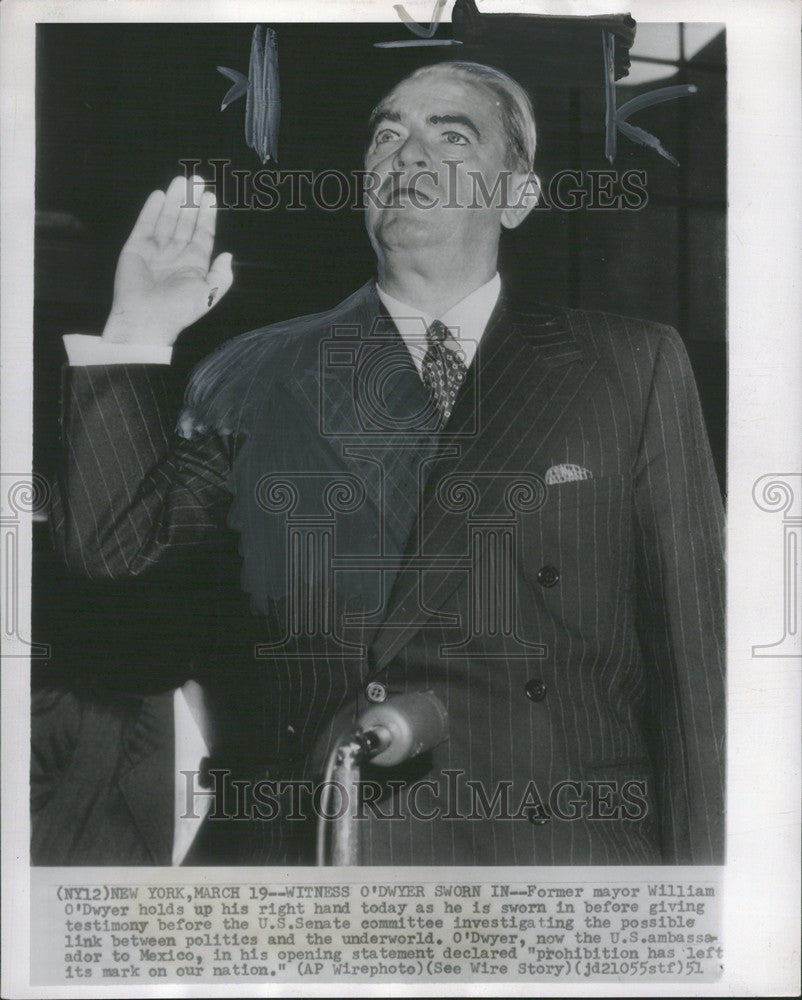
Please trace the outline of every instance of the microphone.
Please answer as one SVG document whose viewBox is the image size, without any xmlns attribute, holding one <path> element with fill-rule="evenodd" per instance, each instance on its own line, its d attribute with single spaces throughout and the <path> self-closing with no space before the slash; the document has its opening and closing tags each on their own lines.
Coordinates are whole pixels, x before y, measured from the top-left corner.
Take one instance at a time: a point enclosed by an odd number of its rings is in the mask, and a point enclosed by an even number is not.
<svg viewBox="0 0 802 1000">
<path fill-rule="evenodd" d="M 354 801 L 358 801 L 360 764 L 367 759 L 377 765 L 391 767 L 428 751 L 448 738 L 448 717 L 445 707 L 433 691 L 424 691 L 391 696 L 385 702 L 372 705 L 359 715 L 354 728 L 343 742 L 335 743 L 327 759 L 324 784 L 324 802 L 318 814 L 317 841 L 317 865 L 326 865 L 327 802 L 330 788 L 335 780 L 345 787 Z M 333 819 L 331 865 L 353 865 L 359 863 L 359 828 L 350 810 Z"/>
<path fill-rule="evenodd" d="M 353 737 L 361 749 L 364 758 L 370 759 L 371 763 L 382 766 L 393 766 L 426 752 L 448 739 L 448 715 L 440 699 L 431 691 L 393 695 L 384 702 L 372 705 L 359 716 Z"/>
</svg>

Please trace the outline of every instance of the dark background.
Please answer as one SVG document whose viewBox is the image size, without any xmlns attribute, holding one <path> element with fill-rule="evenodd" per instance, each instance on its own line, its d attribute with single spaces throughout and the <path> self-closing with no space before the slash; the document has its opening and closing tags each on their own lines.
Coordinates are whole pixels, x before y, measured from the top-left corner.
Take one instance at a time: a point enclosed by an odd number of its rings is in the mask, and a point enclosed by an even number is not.
<svg viewBox="0 0 802 1000">
<path fill-rule="evenodd" d="M 220 112 L 220 103 L 231 83 L 215 69 L 219 64 L 247 73 L 253 24 L 39 25 L 37 29 L 37 131 L 34 348 L 35 355 L 34 470 L 50 478 L 57 459 L 60 368 L 65 358 L 61 337 L 66 332 L 100 332 L 109 308 L 117 255 L 147 194 L 181 172 L 180 159 L 198 159 L 201 173 L 211 179 L 210 159 L 226 158 L 233 169 L 259 171 L 263 165 L 244 140 L 244 98 Z M 664 27 L 679 36 L 679 57 L 638 57 L 638 36 L 631 50 L 632 64 L 664 66 L 666 78 L 636 87 L 618 85 L 618 103 L 662 85 L 691 82 L 699 93 L 638 113 L 631 121 L 655 134 L 680 162 L 679 167 L 619 135 L 615 170 L 645 170 L 648 203 L 638 211 L 536 209 L 520 229 L 504 235 L 501 269 L 511 282 L 543 302 L 606 310 L 668 323 L 680 330 L 693 363 L 721 484 L 725 475 L 725 371 L 726 78 L 724 30 L 703 49 L 686 59 L 682 27 Z M 538 127 L 537 171 L 544 183 L 559 170 L 605 170 L 605 102 L 600 29 L 583 23 L 582 39 L 571 37 L 576 27 L 510 18 L 515 65 L 505 65 L 499 49 L 483 52 L 481 46 L 378 50 L 373 42 L 413 37 L 399 25 L 276 24 L 282 103 L 277 165 L 280 170 L 359 169 L 370 109 L 396 81 L 420 64 L 448 58 L 475 58 L 510 70 L 533 97 Z M 281 319 L 330 307 L 372 276 L 375 264 L 360 210 L 328 212 L 310 207 L 305 212 L 220 210 L 217 247 L 234 252 L 235 286 L 220 305 L 179 339 L 173 361 L 178 380 L 184 379 L 192 364 L 227 337 Z M 187 590 L 184 566 L 126 584 L 92 584 L 67 577 L 52 553 L 46 524 L 39 522 L 34 533 L 34 639 L 51 645 L 47 674 L 60 671 L 121 687 L 142 681 L 146 659 L 158 686 L 166 683 L 182 654 L 176 628 L 193 635 L 224 585 L 220 575 L 201 592 Z M 442 25 L 437 37 L 450 38 L 451 26 Z M 233 184 L 217 200 L 232 198 Z"/>
</svg>

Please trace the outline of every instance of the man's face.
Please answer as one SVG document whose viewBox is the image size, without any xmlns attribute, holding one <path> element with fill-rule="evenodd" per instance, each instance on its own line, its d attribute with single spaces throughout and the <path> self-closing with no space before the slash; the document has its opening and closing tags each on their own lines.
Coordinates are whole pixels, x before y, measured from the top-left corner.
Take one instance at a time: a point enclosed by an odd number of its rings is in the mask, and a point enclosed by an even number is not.
<svg viewBox="0 0 802 1000">
<path fill-rule="evenodd" d="M 374 118 L 365 163 L 366 170 L 375 174 L 373 198 L 367 197 L 367 228 L 375 248 L 393 250 L 439 247 L 464 252 L 466 248 L 497 243 L 502 217 L 498 194 L 493 199 L 485 198 L 470 173 L 482 176 L 486 190 L 491 192 L 501 172 L 510 173 L 505 164 L 506 145 L 495 95 L 483 87 L 435 72 L 399 84 L 381 103 Z"/>
</svg>

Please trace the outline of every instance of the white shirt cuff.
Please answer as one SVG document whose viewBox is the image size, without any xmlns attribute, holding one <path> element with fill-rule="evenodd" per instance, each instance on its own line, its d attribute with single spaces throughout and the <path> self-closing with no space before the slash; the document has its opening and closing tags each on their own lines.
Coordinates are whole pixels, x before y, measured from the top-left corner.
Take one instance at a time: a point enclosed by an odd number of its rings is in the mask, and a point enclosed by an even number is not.
<svg viewBox="0 0 802 1000">
<path fill-rule="evenodd" d="M 99 336 L 79 334 L 63 335 L 63 340 L 70 366 L 110 365 L 117 364 L 157 364 L 170 365 L 172 356 L 172 347 L 153 344 L 123 344 L 104 340 Z"/>
</svg>

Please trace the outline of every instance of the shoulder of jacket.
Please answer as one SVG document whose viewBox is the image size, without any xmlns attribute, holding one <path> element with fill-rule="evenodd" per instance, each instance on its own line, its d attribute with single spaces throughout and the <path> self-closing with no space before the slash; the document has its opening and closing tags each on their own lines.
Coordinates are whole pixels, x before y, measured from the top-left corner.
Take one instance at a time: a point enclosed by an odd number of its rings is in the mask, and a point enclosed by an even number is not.
<svg viewBox="0 0 802 1000">
<path fill-rule="evenodd" d="M 598 336 L 607 336 L 618 339 L 625 338 L 638 339 L 656 344 L 666 338 L 678 338 L 680 334 L 671 326 L 654 320 L 596 309 L 586 309 L 565 307 L 560 310 L 571 329 L 580 334 L 585 333 Z"/>
<path fill-rule="evenodd" d="M 304 315 L 257 328 L 236 336 L 225 342 L 195 366 L 190 375 L 178 430 L 185 438 L 214 429 L 221 433 L 231 433 L 247 427 L 251 403 L 262 397 L 277 375 L 315 361 L 318 343 L 335 325 L 352 322 L 369 306 L 371 281 L 331 309 L 322 312 Z"/>
<path fill-rule="evenodd" d="M 282 351 L 303 349 L 306 343 L 316 343 L 334 324 L 347 322 L 352 313 L 357 311 L 367 297 L 371 283 L 368 283 L 332 308 L 315 313 L 307 314 L 276 322 L 236 335 L 222 343 L 218 348 L 198 363 L 193 371 L 193 376 L 221 357 L 229 363 L 240 361 L 249 365 L 257 361 L 260 357 Z"/>
<path fill-rule="evenodd" d="M 619 366 L 623 358 L 628 358 L 638 367 L 653 367 L 660 355 L 666 353 L 683 356 L 687 353 L 684 342 L 676 329 L 668 324 L 642 318 L 599 310 L 560 307 L 555 310 L 563 324 L 580 343 L 590 347 L 593 352 L 614 359 Z"/>
</svg>

